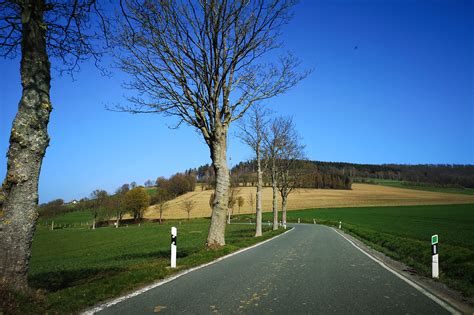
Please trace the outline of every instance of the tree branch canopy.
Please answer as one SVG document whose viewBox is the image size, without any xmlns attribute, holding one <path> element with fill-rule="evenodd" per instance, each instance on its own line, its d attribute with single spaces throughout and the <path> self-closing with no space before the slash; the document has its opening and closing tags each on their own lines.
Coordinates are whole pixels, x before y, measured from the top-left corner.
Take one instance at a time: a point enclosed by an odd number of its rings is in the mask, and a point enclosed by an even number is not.
<svg viewBox="0 0 474 315">
<path fill-rule="evenodd" d="M 254 153 L 262 149 L 262 145 L 265 139 L 268 138 L 268 127 L 270 123 L 270 117 L 271 111 L 260 105 L 254 104 L 249 110 L 246 119 L 240 121 L 238 126 L 240 131 L 238 135 L 242 142 L 246 144 L 251 147 Z"/>
<path fill-rule="evenodd" d="M 176 117 L 201 131 L 207 143 L 210 144 L 217 130 L 228 127 L 231 122 L 242 117 L 249 107 L 256 102 L 284 93 L 308 74 L 296 71 L 299 64 L 297 59 L 290 55 L 282 57 L 277 64 L 265 64 L 262 58 L 281 45 L 277 40 L 281 27 L 288 22 L 294 1 L 288 0 L 260 0 L 250 1 L 230 0 L 190 1 L 150 0 L 145 1 L 133 0 L 123 0 L 121 4 L 122 12 L 116 16 L 120 24 L 119 31 L 114 34 L 114 43 L 119 67 L 131 76 L 131 81 L 125 86 L 138 92 L 135 96 L 129 98 L 130 106 L 119 106 L 117 110 L 135 113 L 160 113 Z"/>
<path fill-rule="evenodd" d="M 300 162 L 305 159 L 304 150 L 305 146 L 301 144 L 294 124 L 292 118 L 282 118 L 274 122 L 280 125 L 281 132 L 280 134 L 281 140 L 280 142 L 281 146 L 279 152 L 277 164 L 277 175 L 278 177 L 277 186 L 282 196 L 286 198 L 292 190 L 299 186 L 300 182 L 300 177 L 303 171 L 303 167 Z"/>
<path fill-rule="evenodd" d="M 61 72 L 65 71 L 71 73 L 78 70 L 80 62 L 92 57 L 97 65 L 108 43 L 106 18 L 104 16 L 103 9 L 99 5 L 97 0 L 51 0 L 32 4 L 28 1 L 16 0 L 0 0 L 0 57 L 16 57 L 21 44 L 22 28 L 22 17 L 21 12 L 29 10 L 28 6 L 35 5 L 42 6 L 44 25 L 46 32 L 47 53 L 50 58 L 58 58 L 63 65 L 57 67 Z"/>
</svg>

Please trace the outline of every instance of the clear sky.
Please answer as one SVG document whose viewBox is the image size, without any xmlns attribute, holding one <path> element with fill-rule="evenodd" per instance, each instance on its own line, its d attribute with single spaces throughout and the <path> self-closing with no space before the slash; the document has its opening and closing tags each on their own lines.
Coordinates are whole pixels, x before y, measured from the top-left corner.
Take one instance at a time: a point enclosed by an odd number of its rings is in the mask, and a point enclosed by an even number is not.
<svg viewBox="0 0 474 315">
<path fill-rule="evenodd" d="M 441 163 L 474 164 L 474 159 L 473 50 L 473 1 L 317 1 L 305 0 L 296 7 L 294 18 L 285 28 L 283 37 L 286 47 L 301 59 L 304 67 L 315 69 L 309 78 L 285 95 L 266 102 L 277 114 L 293 116 L 298 130 L 306 146 L 307 157 L 313 160 L 365 163 Z M 173 125 L 172 119 L 155 115 L 134 115 L 105 111 L 105 105 L 124 102 L 121 84 L 126 77 L 115 69 L 111 78 L 104 77 L 90 64 L 83 64 L 75 80 L 53 73 L 51 96 L 54 108 L 49 126 L 51 141 L 44 160 L 40 180 L 40 203 L 57 198 L 71 199 L 88 196 L 96 187 L 112 191 L 123 183 L 134 181 L 141 184 L 148 179 L 165 176 L 210 162 L 208 149 L 199 135 L 190 127 L 184 126 L 177 130 L 167 128 Z M 0 59 L 0 179 L 5 177 L 9 133 L 21 93 L 18 59 Z M 231 165 L 252 157 L 251 151 L 234 138 L 235 127 L 231 132 L 229 151 Z"/>
</svg>

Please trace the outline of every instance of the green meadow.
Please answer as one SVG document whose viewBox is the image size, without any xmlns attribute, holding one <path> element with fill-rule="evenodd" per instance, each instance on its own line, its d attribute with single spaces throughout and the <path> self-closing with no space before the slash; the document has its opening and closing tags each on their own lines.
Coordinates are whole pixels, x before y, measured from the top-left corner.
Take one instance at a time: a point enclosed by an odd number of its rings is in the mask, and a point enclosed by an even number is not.
<svg viewBox="0 0 474 315">
<path fill-rule="evenodd" d="M 50 231 L 49 226 L 51 219 L 40 221 L 34 238 L 29 276 L 30 285 L 43 297 L 38 303 L 23 301 L 17 310 L 22 313 L 75 313 L 110 298 L 121 295 L 181 270 L 204 263 L 282 232 L 271 232 L 266 224 L 264 237 L 254 238 L 254 227 L 250 225 L 229 225 L 226 234 L 227 245 L 219 250 L 205 250 L 204 246 L 209 225 L 209 219 L 167 221 L 163 225 L 152 223 L 124 226 L 119 228 L 107 227 L 92 230 L 81 224 L 91 220 L 90 212 L 68 213 L 54 218 L 55 223 L 68 227 Z M 320 224 L 335 226 L 341 221 L 343 230 L 360 239 L 370 246 L 410 266 L 416 273 L 429 277 L 431 273 L 431 260 L 430 237 L 434 234 L 439 234 L 440 272 L 440 281 L 460 291 L 467 297 L 474 296 L 474 204 L 455 205 L 347 208 L 314 209 L 287 212 L 288 222 L 313 223 L 313 219 Z M 178 269 L 169 269 L 170 243 L 170 226 L 178 226 Z M 254 222 L 253 215 L 241 215 L 232 221 Z M 272 220 L 272 213 L 263 213 L 263 222 Z"/>
<path fill-rule="evenodd" d="M 59 215 L 58 215 L 53 218 L 40 218 L 38 221 L 37 226 L 42 227 L 40 228 L 47 227 L 51 227 L 51 224 L 54 220 L 54 224 L 56 228 L 63 227 L 85 227 L 92 224 L 93 218 L 91 211 L 75 211 Z"/>
<path fill-rule="evenodd" d="M 369 183 L 398 188 L 412 189 L 417 190 L 447 193 L 463 194 L 470 195 L 474 195 L 474 188 L 452 187 L 443 187 L 435 186 L 431 184 L 427 183 L 417 183 L 405 181 L 392 180 L 376 179 L 369 179 L 364 182 Z"/>
</svg>

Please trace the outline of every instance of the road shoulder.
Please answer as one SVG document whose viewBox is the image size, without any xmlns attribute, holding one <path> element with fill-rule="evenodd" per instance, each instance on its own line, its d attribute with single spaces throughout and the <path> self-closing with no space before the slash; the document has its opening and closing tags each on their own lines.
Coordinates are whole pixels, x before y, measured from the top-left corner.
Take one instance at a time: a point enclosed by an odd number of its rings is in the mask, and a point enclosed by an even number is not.
<svg viewBox="0 0 474 315">
<path fill-rule="evenodd" d="M 427 295 L 431 294 L 436 298 L 447 304 L 447 305 L 464 314 L 474 314 L 474 302 L 463 297 L 462 294 L 448 287 L 444 284 L 436 281 L 416 274 L 414 270 L 410 267 L 401 262 L 395 260 L 372 248 L 359 239 L 341 230 L 335 228 L 331 228 L 337 233 L 348 241 L 353 243 L 354 246 L 385 267 L 399 276 L 406 279 L 408 283 L 411 282 L 419 286 L 423 290 L 427 291 Z"/>
</svg>

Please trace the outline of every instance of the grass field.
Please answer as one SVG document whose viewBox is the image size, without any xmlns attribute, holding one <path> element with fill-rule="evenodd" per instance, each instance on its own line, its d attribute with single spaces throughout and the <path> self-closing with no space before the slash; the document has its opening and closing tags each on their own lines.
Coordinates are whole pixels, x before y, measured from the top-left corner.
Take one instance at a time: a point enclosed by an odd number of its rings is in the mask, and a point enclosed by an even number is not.
<svg viewBox="0 0 474 315">
<path fill-rule="evenodd" d="M 44 295 L 43 303 L 32 305 L 27 301 L 22 302 L 19 311 L 23 313 L 74 313 L 104 300 L 124 293 L 183 269 L 206 262 L 274 235 L 274 232 L 266 231 L 264 237 L 257 239 L 253 238 L 253 226 L 237 225 L 228 226 L 226 238 L 228 245 L 218 251 L 208 251 L 203 248 L 209 223 L 207 219 L 177 221 L 169 220 L 163 225 L 148 223 L 140 226 L 132 225 L 117 229 L 109 227 L 92 230 L 84 228 L 49 230 L 48 220 L 41 221 L 34 239 L 29 277 L 30 285 Z M 430 236 L 438 233 L 440 238 L 440 280 L 469 297 L 474 297 L 474 204 L 383 207 L 378 206 L 366 207 L 323 208 L 288 211 L 288 222 L 297 222 L 299 217 L 302 222 L 313 223 L 313 219 L 322 224 L 335 225 L 342 220 L 344 230 L 359 238 L 372 247 L 412 267 L 417 273 L 429 277 L 431 268 Z M 80 223 L 90 221 L 90 212 L 71 212 L 54 218 L 56 224 L 80 227 Z M 169 270 L 169 235 L 172 224 L 178 226 L 178 269 Z M 254 221 L 254 214 L 243 214 L 232 221 Z M 337 194 L 342 191 L 318 191 L 310 193 Z M 389 190 L 395 196 L 391 188 L 373 185 L 361 185 Z M 263 217 L 264 222 L 271 220 L 271 213 L 267 212 Z M 466 198 L 471 196 L 451 195 Z"/>
<path fill-rule="evenodd" d="M 119 228 L 79 229 L 63 229 L 51 231 L 46 228 L 39 227 L 34 238 L 29 276 L 30 286 L 44 293 L 44 301 L 38 305 L 25 304 L 20 306 L 19 313 L 75 313 L 98 302 L 124 293 L 167 276 L 174 272 L 210 261 L 218 257 L 268 238 L 281 232 L 265 231 L 264 237 L 254 238 L 254 230 L 253 226 L 233 225 L 227 227 L 226 236 L 227 245 L 218 250 L 205 250 L 204 246 L 210 221 L 202 218 L 189 221 L 171 222 L 161 225 L 152 223 Z M 170 229 L 172 225 L 178 226 L 178 267 L 174 270 L 169 270 L 170 244 Z"/>
<path fill-rule="evenodd" d="M 56 216 L 53 218 L 39 218 L 37 225 L 41 227 L 45 227 L 46 226 L 50 227 L 53 220 L 56 228 L 64 226 L 73 227 L 85 227 L 89 224 L 92 224 L 93 218 L 91 211 L 74 211 L 76 212 L 71 212 Z"/>
<path fill-rule="evenodd" d="M 404 181 L 393 180 L 373 179 L 369 179 L 368 183 L 376 184 L 391 187 L 410 189 L 417 190 L 436 192 L 447 193 L 459 194 L 474 195 L 474 188 L 466 188 L 444 187 L 439 187 L 424 183 L 416 183 Z"/>
<path fill-rule="evenodd" d="M 417 205 L 442 204 L 474 203 L 474 196 L 468 195 L 435 192 L 407 189 L 369 184 L 353 184 L 353 190 L 311 189 L 298 189 L 290 194 L 288 204 L 288 209 L 292 210 L 318 208 L 353 207 L 384 206 Z M 188 193 L 170 201 L 168 207 L 164 212 L 164 218 L 184 218 L 188 215 L 182 208 L 182 202 L 186 200 L 193 200 L 195 203 L 195 207 L 191 213 L 191 217 L 209 217 L 212 213 L 208 202 L 213 191 L 196 189 L 196 191 Z M 245 201 L 244 205 L 240 210 L 236 205 L 233 212 L 236 214 L 253 213 L 255 208 L 254 204 L 250 205 L 250 194 L 255 194 L 256 187 L 240 187 L 238 195 L 243 197 Z M 271 188 L 267 187 L 263 189 L 263 211 L 271 211 L 272 207 L 272 197 Z M 145 214 L 145 217 L 152 218 L 159 218 L 159 213 L 156 206 L 150 206 Z"/>
<path fill-rule="evenodd" d="M 464 205 L 445 205 L 423 206 L 349 208 L 317 209 L 288 212 L 288 222 L 295 222 L 301 217 L 301 222 L 312 223 L 314 218 L 319 223 L 331 225 L 337 225 L 340 220 L 344 230 L 359 238 L 374 248 L 385 253 L 389 256 L 403 262 L 412 267 L 420 274 L 431 277 L 431 256 L 430 237 L 434 234 L 439 234 L 440 276 L 441 281 L 459 290 L 469 297 L 474 297 L 474 204 L 466 204 Z M 271 213 L 264 213 L 264 221 L 271 220 Z M 238 219 L 246 221 L 254 217 L 247 215 Z"/>
</svg>

